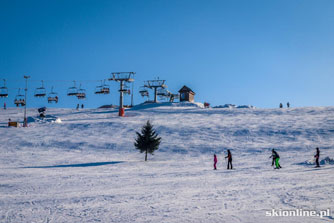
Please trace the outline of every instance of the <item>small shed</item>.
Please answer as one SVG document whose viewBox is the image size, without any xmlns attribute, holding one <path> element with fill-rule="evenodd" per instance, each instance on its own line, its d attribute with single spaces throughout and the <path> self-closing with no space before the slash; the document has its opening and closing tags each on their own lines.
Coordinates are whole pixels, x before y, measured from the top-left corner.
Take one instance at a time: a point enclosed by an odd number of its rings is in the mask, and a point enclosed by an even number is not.
<svg viewBox="0 0 334 223">
<path fill-rule="evenodd" d="M 188 87 L 184 85 L 179 91 L 180 95 L 180 102 L 184 102 L 185 101 L 190 102 L 194 102 L 194 98 L 195 92 L 194 92 Z"/>
</svg>

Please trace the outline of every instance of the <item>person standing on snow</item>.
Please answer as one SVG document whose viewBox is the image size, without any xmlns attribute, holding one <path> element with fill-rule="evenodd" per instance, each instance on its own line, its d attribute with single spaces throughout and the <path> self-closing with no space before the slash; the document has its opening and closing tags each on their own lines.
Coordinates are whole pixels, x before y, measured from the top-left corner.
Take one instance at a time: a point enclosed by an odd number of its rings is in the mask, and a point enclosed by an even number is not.
<svg viewBox="0 0 334 223">
<path fill-rule="evenodd" d="M 275 160 L 275 167 L 276 165 L 275 169 L 277 169 L 281 168 L 280 163 L 279 165 L 279 160 L 280 158 L 277 152 L 273 149 L 272 150 L 272 156 L 269 157 L 274 159 L 272 160 Z"/>
<path fill-rule="evenodd" d="M 214 170 L 217 170 L 216 166 L 217 162 L 217 157 L 215 153 L 214 156 Z"/>
<path fill-rule="evenodd" d="M 232 169 L 233 168 L 232 165 L 232 155 L 230 151 L 231 150 L 227 150 L 228 154 L 225 158 L 225 159 L 228 158 L 228 162 L 227 169 Z"/>
<path fill-rule="evenodd" d="M 4 102 L 4 110 L 6 110 L 6 102 Z"/>
<path fill-rule="evenodd" d="M 316 167 L 320 167 L 319 161 L 320 155 L 320 151 L 318 147 L 316 149 L 316 155 L 314 156 L 316 159 Z"/>
</svg>

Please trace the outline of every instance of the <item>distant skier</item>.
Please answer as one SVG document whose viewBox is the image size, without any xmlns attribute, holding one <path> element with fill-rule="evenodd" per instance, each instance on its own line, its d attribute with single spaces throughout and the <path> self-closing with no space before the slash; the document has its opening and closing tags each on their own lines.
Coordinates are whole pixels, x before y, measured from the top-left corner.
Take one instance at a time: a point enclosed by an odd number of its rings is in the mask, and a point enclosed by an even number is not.
<svg viewBox="0 0 334 223">
<path fill-rule="evenodd" d="M 272 150 L 272 155 L 269 157 L 274 159 L 272 160 L 275 160 L 275 167 L 276 165 L 275 169 L 280 169 L 281 167 L 279 163 L 279 160 L 280 158 L 277 152 L 273 149 Z"/>
<path fill-rule="evenodd" d="M 84 108 L 84 104 L 81 104 L 81 108 L 83 109 Z"/>
<path fill-rule="evenodd" d="M 290 106 L 290 103 L 288 101 L 287 103 L 287 108 L 291 107 Z"/>
<path fill-rule="evenodd" d="M 214 170 L 217 170 L 216 166 L 218 159 L 217 161 L 217 157 L 215 153 L 214 155 Z"/>
<path fill-rule="evenodd" d="M 76 110 L 79 110 L 79 104 L 77 104 Z"/>
<path fill-rule="evenodd" d="M 4 102 L 4 110 L 6 110 L 6 102 Z"/>
<path fill-rule="evenodd" d="M 281 102 L 279 106 L 281 108 L 283 108 L 283 104 Z"/>
<path fill-rule="evenodd" d="M 228 162 L 227 169 L 232 169 L 233 168 L 232 165 L 232 155 L 230 151 L 231 150 L 227 150 L 228 154 L 225 158 L 225 159 L 228 158 Z"/>
<path fill-rule="evenodd" d="M 320 151 L 318 147 L 316 149 L 316 155 L 314 156 L 316 159 L 316 167 L 320 167 L 319 161 L 320 155 Z"/>
</svg>

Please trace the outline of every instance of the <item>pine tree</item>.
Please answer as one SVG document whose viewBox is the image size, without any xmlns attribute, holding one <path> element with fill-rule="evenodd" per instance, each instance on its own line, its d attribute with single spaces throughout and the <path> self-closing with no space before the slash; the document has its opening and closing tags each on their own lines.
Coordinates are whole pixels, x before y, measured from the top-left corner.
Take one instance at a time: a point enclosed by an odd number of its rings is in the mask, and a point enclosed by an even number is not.
<svg viewBox="0 0 334 223">
<path fill-rule="evenodd" d="M 149 121 L 147 121 L 146 125 L 143 126 L 141 132 L 142 133 L 136 132 L 137 136 L 137 138 L 135 141 L 134 145 L 141 153 L 145 152 L 145 161 L 147 161 L 147 154 L 149 153 L 153 155 L 153 152 L 158 149 L 161 141 L 161 137 L 158 137 L 158 135 L 153 128 L 153 127 Z"/>
</svg>

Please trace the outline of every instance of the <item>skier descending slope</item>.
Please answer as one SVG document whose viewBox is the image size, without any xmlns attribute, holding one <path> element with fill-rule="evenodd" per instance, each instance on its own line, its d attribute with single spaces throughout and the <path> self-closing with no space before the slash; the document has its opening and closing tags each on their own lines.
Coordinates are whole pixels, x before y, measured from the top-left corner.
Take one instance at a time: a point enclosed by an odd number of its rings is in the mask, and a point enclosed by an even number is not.
<svg viewBox="0 0 334 223">
<path fill-rule="evenodd" d="M 319 161 L 320 155 L 320 151 L 318 147 L 316 149 L 316 155 L 314 156 L 316 159 L 316 167 L 320 167 Z"/>
<path fill-rule="evenodd" d="M 217 157 L 215 153 L 214 156 L 214 170 L 217 170 L 216 166 L 217 162 Z"/>
<path fill-rule="evenodd" d="M 232 169 L 233 168 L 232 165 L 232 155 L 230 151 L 231 150 L 227 150 L 228 154 L 225 158 L 225 159 L 228 158 L 228 162 L 227 169 Z"/>
<path fill-rule="evenodd" d="M 277 152 L 273 149 L 272 150 L 272 155 L 268 158 L 273 158 L 275 161 L 275 167 L 276 165 L 275 169 L 277 169 L 281 168 L 280 163 L 279 165 L 279 160 L 280 158 Z"/>
</svg>

